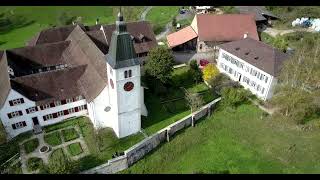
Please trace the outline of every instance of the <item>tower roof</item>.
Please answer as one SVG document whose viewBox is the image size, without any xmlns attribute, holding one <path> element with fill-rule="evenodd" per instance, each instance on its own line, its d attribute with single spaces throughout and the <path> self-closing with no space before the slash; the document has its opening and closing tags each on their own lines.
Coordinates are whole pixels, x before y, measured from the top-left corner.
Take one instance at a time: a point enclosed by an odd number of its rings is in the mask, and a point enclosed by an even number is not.
<svg viewBox="0 0 320 180">
<path fill-rule="evenodd" d="M 127 31 L 126 23 L 125 23 L 122 15 L 119 11 L 117 22 L 116 20 L 116 30 L 112 33 L 111 42 L 110 46 L 109 51 L 106 57 L 107 61 L 112 68 L 115 69 L 121 68 L 138 65 L 139 61 L 136 54 L 131 36 Z"/>
</svg>

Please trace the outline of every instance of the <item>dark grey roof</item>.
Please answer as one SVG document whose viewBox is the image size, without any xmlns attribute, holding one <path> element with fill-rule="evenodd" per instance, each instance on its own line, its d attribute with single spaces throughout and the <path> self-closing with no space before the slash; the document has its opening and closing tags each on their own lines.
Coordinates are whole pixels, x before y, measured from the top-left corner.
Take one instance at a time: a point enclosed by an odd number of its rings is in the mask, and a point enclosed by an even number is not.
<svg viewBox="0 0 320 180">
<path fill-rule="evenodd" d="M 109 51 L 107 57 L 106 55 L 106 60 L 113 69 L 123 68 L 125 67 L 138 65 L 140 64 L 136 54 L 133 42 L 131 38 L 131 36 L 127 31 L 126 25 L 121 14 L 118 15 L 118 19 L 116 22 L 116 29 L 112 34 Z"/>
<path fill-rule="evenodd" d="M 274 76 L 278 76 L 282 67 L 283 62 L 290 57 L 289 56 L 289 55 L 262 42 L 250 38 L 246 38 L 241 40 L 227 43 L 219 45 L 220 48 L 232 54 L 254 66 L 264 71 L 265 72 Z"/>
<path fill-rule="evenodd" d="M 235 6 L 236 10 L 237 8 L 241 14 L 251 14 L 249 13 L 255 14 L 255 20 L 258 21 L 263 21 L 267 20 L 265 16 L 269 16 L 270 17 L 279 19 L 278 18 L 278 17 L 274 15 L 270 12 L 266 10 L 264 6 Z"/>
</svg>

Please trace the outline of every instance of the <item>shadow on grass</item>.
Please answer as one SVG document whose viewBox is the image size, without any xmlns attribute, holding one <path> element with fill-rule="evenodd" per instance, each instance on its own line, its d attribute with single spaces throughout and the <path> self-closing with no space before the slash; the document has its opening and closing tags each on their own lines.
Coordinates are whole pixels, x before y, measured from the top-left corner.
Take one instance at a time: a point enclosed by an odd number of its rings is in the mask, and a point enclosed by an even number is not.
<svg viewBox="0 0 320 180">
<path fill-rule="evenodd" d="M 2 13 L 0 16 L 0 34 L 5 34 L 15 29 L 16 29 L 28 26 L 36 22 L 33 20 L 28 20 L 26 17 L 18 15 L 9 15 Z M 0 44 L 1 46 L 1 42 Z"/>
</svg>

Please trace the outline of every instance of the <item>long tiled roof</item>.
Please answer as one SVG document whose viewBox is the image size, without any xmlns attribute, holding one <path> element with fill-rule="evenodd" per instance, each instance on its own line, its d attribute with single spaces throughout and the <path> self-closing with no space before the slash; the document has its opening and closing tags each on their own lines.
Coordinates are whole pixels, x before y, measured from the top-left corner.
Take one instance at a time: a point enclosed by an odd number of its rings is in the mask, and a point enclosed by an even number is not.
<svg viewBox="0 0 320 180">
<path fill-rule="evenodd" d="M 240 40 L 219 45 L 220 48 L 236 56 L 254 66 L 274 76 L 278 76 L 279 74 L 284 61 L 289 58 L 289 55 L 264 43 L 260 41 L 255 40 L 251 38 L 246 38 Z"/>
</svg>

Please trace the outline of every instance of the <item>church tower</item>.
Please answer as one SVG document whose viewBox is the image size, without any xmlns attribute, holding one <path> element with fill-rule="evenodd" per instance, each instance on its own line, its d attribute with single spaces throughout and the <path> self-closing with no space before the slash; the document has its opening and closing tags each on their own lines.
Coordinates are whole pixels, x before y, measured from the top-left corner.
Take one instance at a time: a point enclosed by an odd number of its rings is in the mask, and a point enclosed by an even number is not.
<svg viewBox="0 0 320 180">
<path fill-rule="evenodd" d="M 108 82 L 109 98 L 111 107 L 110 112 L 112 116 L 108 118 L 113 121 L 113 128 L 117 136 L 120 138 L 139 132 L 141 127 L 141 90 L 144 91 L 141 87 L 140 72 L 140 64 L 136 54 L 131 36 L 127 31 L 127 28 L 122 15 L 120 11 L 118 15 L 116 23 L 116 30 L 112 34 L 111 41 L 108 54 L 106 56 L 107 68 Z"/>
</svg>

